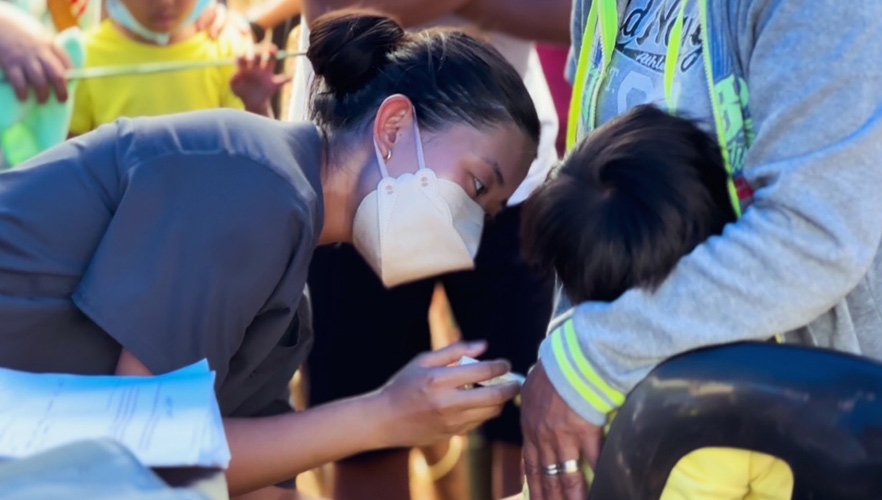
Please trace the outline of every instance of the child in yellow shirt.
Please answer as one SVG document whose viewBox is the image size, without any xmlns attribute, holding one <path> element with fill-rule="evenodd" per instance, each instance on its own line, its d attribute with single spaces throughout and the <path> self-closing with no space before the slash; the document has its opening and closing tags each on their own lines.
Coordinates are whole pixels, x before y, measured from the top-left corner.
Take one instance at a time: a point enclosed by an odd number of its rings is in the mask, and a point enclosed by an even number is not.
<svg viewBox="0 0 882 500">
<path fill-rule="evenodd" d="M 539 267 L 555 270 L 568 297 L 575 302 L 612 301 L 631 288 L 655 289 L 660 286 L 681 259 L 707 238 L 722 233 L 724 226 L 737 218 L 729 197 L 728 178 L 717 142 L 690 121 L 670 115 L 652 106 L 639 106 L 595 131 L 581 142 L 564 161 L 551 180 L 534 192 L 525 204 L 523 214 L 523 238 L 526 257 Z M 788 465 L 775 457 L 751 451 L 727 448 L 703 448 L 682 457 L 670 475 L 660 500 L 790 500 L 794 479 Z M 584 471 L 589 484 L 593 473 Z"/>
<path fill-rule="evenodd" d="M 269 99 L 286 80 L 272 74 L 273 60 L 265 58 L 256 64 L 253 59 L 240 58 L 239 68 L 231 66 L 184 70 L 172 72 L 88 79 L 79 82 L 76 91 L 70 130 L 73 135 L 84 133 L 120 117 L 150 116 L 223 107 L 242 109 L 261 114 L 269 114 Z M 197 30 L 195 22 L 212 0 L 108 0 L 106 5 L 109 18 L 86 35 L 86 67 L 111 66 L 149 63 L 211 60 L 234 57 L 248 48 L 250 42 L 237 35 L 223 33 L 216 39 L 211 39 L 206 32 Z"/>
</svg>

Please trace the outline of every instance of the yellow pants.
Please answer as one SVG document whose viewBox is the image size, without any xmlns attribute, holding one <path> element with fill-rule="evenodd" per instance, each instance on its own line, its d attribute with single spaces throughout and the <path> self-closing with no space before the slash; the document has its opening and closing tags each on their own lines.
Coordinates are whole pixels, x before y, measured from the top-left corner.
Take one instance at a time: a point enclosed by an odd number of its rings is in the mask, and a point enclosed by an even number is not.
<svg viewBox="0 0 882 500">
<path fill-rule="evenodd" d="M 662 494 L 661 500 L 790 500 L 792 496 L 793 484 L 792 472 L 786 462 L 772 456 L 761 453 L 731 448 L 704 448 L 692 452 L 681 459 L 671 472 Z M 586 473 L 586 478 L 590 484 L 593 474 L 589 469 Z M 525 484 L 523 499 L 529 500 L 529 495 Z"/>
<path fill-rule="evenodd" d="M 772 456 L 761 453 L 731 448 L 705 448 L 694 451 L 682 458 L 671 472 L 660 500 L 791 500 L 793 487 L 793 477 L 792 472 L 786 462 Z"/>
</svg>

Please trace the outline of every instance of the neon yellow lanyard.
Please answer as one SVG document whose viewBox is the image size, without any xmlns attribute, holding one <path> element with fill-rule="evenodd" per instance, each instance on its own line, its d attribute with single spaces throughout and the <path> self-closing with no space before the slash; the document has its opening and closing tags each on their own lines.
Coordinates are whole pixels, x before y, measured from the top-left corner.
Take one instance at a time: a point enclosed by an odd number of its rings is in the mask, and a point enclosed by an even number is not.
<svg viewBox="0 0 882 500">
<path fill-rule="evenodd" d="M 588 127 L 593 128 L 596 123 L 596 109 L 600 91 L 614 52 L 618 28 L 618 16 L 616 0 L 592 0 L 588 15 L 577 65 L 570 105 L 568 121 L 567 142 L 567 150 L 571 149 L 575 144 L 577 140 L 582 98 L 587 81 L 586 74 L 589 68 L 593 67 L 591 59 L 596 27 L 599 20 L 601 27 L 601 49 L 602 61 L 599 74 L 595 81 L 589 103 L 588 116 Z"/>
<path fill-rule="evenodd" d="M 593 0 L 589 10 L 578 61 L 568 119 L 567 149 L 575 144 L 578 134 L 579 114 L 581 110 L 581 100 L 587 82 L 586 73 L 592 65 L 590 61 L 598 20 L 601 27 L 601 52 L 602 60 L 600 70 L 589 101 L 588 126 L 593 129 L 597 121 L 597 106 L 602 85 L 606 77 L 614 52 L 618 28 L 618 16 L 616 0 Z M 673 92 L 673 82 L 681 48 L 682 31 L 684 24 L 687 0 L 683 0 L 671 32 L 666 58 L 664 79 L 666 100 L 671 111 L 677 110 Z"/>
<path fill-rule="evenodd" d="M 578 139 L 583 95 L 586 90 L 588 71 L 596 71 L 592 63 L 595 33 L 599 22 L 601 39 L 601 63 L 599 71 L 592 80 L 591 94 L 586 115 L 585 125 L 589 131 L 596 127 L 597 119 L 597 110 L 600 93 L 612 60 L 618 33 L 618 13 L 616 0 L 593 0 L 589 11 L 579 54 L 568 116 L 567 149 L 572 149 Z M 732 180 L 733 168 L 730 160 L 720 104 L 714 91 L 715 87 L 713 79 L 708 32 L 702 36 L 702 49 L 716 133 L 726 168 L 730 176 L 729 188 L 731 200 L 737 216 L 741 216 L 741 207 L 736 186 Z M 678 15 L 672 28 L 666 54 L 664 80 L 665 97 L 669 112 L 676 113 L 677 103 L 673 90 L 673 84 L 680 55 L 685 15 L 688 0 L 681 0 Z M 700 10 L 700 21 L 703 26 L 707 26 L 707 0 L 698 0 Z"/>
</svg>

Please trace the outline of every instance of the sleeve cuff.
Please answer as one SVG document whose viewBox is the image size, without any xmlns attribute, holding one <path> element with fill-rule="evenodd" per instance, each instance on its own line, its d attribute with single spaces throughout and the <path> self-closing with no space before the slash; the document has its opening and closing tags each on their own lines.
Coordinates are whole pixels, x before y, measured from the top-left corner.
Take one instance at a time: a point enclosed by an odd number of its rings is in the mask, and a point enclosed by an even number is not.
<svg viewBox="0 0 882 500">
<path fill-rule="evenodd" d="M 608 414 L 622 405 L 625 399 L 625 395 L 609 386 L 597 373 L 581 351 L 571 317 L 549 334 L 540 347 L 540 360 L 545 371 L 554 388 L 569 406 L 583 419 L 593 424 L 601 426 L 606 424 Z"/>
</svg>

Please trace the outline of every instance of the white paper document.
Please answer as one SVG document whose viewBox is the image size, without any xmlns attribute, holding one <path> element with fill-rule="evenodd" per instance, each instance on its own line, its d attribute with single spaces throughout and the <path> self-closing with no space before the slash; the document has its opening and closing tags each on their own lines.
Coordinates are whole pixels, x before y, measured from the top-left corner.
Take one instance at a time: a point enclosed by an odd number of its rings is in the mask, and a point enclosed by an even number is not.
<svg viewBox="0 0 882 500">
<path fill-rule="evenodd" d="M 231 459 L 214 390 L 214 374 L 204 361 L 160 376 L 92 376 L 61 374 L 36 374 L 0 368 L 0 458 L 19 458 L 75 441 L 96 438 L 111 438 L 125 446 L 146 466 L 196 466 L 226 468 Z"/>
</svg>

